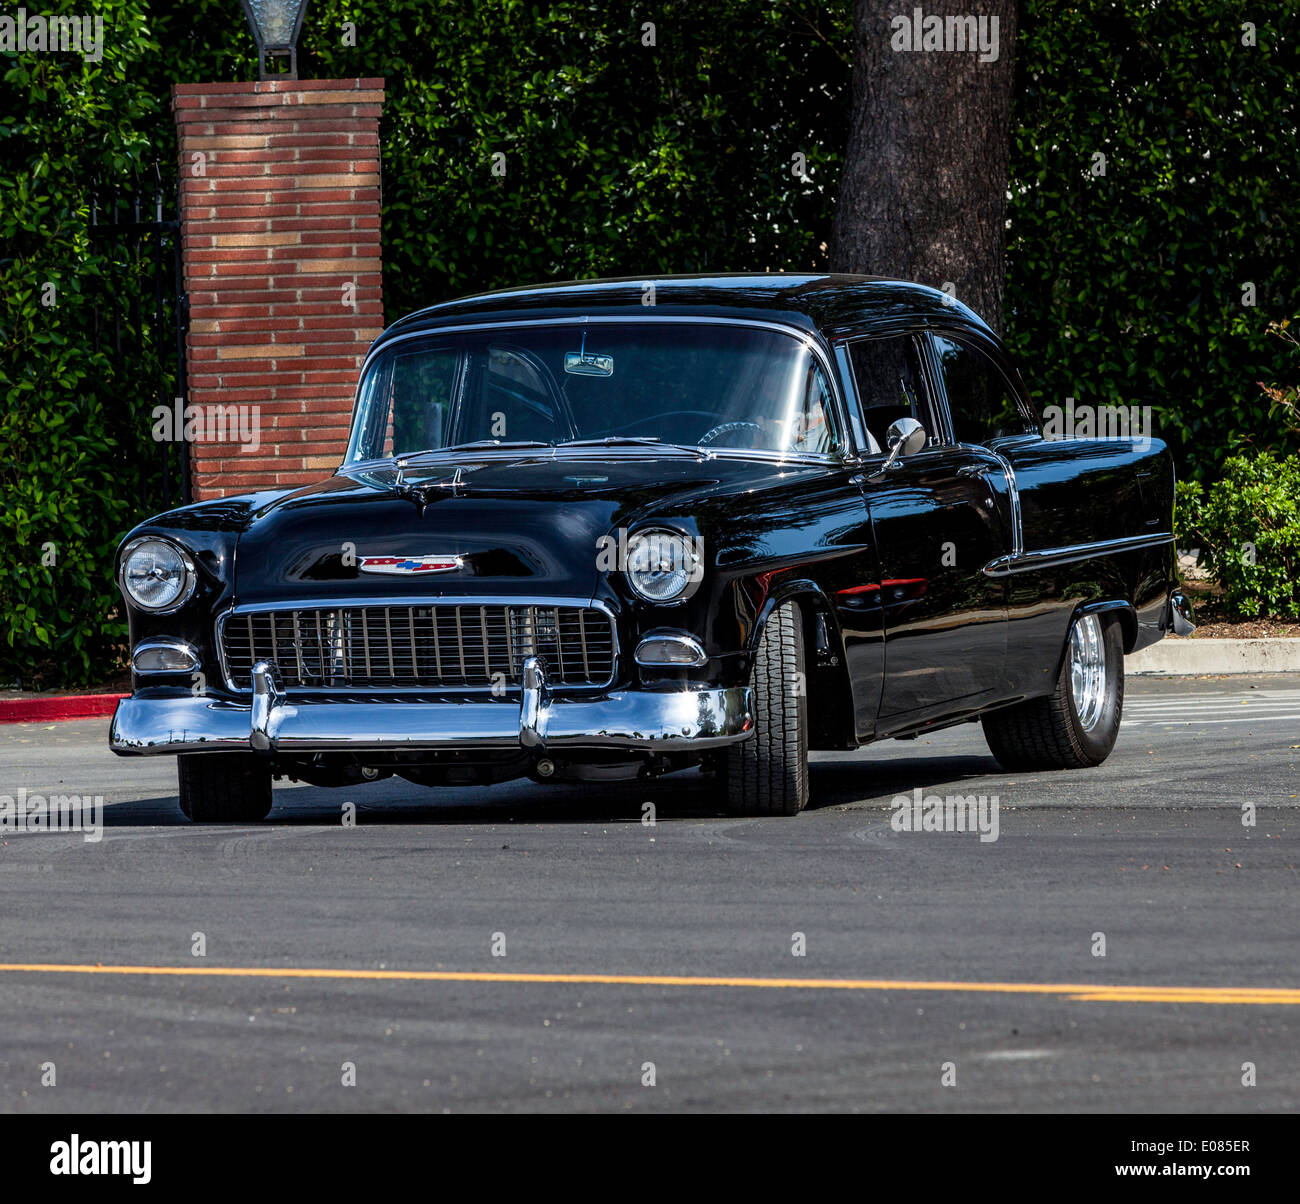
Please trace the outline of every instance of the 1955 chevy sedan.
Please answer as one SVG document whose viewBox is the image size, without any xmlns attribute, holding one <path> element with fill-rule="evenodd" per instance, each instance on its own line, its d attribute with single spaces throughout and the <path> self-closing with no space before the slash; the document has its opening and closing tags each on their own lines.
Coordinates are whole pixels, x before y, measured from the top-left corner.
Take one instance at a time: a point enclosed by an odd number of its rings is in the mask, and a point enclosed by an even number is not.
<svg viewBox="0 0 1300 1204">
<path fill-rule="evenodd" d="M 130 622 L 134 691 L 115 712 L 110 745 L 119 754 L 178 754 L 180 808 L 195 821 L 249 821 L 269 813 L 273 777 L 347 786 L 396 774 L 419 785 L 461 787 L 527 776 L 539 782 L 639 778 L 698 766 L 717 780 L 720 800 L 738 814 L 797 814 L 809 798 L 809 749 L 837 750 L 979 720 L 995 757 L 1008 769 L 1092 767 L 1109 755 L 1121 724 L 1124 655 L 1191 625 L 1174 577 L 1172 459 L 1158 439 L 1044 439 L 1033 403 L 998 338 L 973 312 L 942 293 L 910 283 L 837 275 L 734 275 L 584 282 L 502 291 L 437 305 L 396 322 L 375 341 L 361 368 L 348 451 L 336 473 L 312 487 L 191 504 L 141 523 L 122 544 L 116 569 Z"/>
</svg>

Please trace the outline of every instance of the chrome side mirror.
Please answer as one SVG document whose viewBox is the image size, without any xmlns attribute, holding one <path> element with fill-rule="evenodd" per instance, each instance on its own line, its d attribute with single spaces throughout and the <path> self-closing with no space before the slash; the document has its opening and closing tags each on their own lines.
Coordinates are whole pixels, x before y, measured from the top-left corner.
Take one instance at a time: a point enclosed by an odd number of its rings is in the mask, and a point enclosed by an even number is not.
<svg viewBox="0 0 1300 1204">
<path fill-rule="evenodd" d="M 923 449 L 927 440 L 927 434 L 922 424 L 914 418 L 904 416 L 892 423 L 888 429 L 886 437 L 889 456 L 881 471 L 887 471 L 892 468 L 899 457 L 907 457 L 915 454 Z"/>
</svg>

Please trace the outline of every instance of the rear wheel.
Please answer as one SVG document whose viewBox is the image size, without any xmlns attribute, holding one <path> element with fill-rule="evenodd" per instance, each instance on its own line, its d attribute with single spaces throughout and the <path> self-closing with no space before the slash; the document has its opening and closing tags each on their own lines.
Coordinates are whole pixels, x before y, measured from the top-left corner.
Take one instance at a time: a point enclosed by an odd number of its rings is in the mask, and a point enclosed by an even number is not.
<svg viewBox="0 0 1300 1204">
<path fill-rule="evenodd" d="M 802 810 L 808 800 L 808 724 L 802 629 L 798 607 L 792 603 L 776 607 L 767 621 L 757 649 L 751 681 L 755 736 L 726 750 L 722 778 L 726 785 L 728 811 L 741 815 L 793 815 Z"/>
<path fill-rule="evenodd" d="M 182 754 L 178 758 L 179 798 L 181 811 L 192 821 L 204 823 L 254 822 L 265 818 L 272 806 L 272 780 L 270 767 L 265 760 L 251 753 Z"/>
<path fill-rule="evenodd" d="M 1124 687 L 1124 656 L 1120 623 L 1097 614 L 1084 614 L 1072 624 L 1056 688 L 1050 696 L 1030 700 L 984 715 L 982 722 L 988 746 L 1003 767 L 1010 770 L 1093 767 L 1105 760 L 1114 746 L 1121 722 Z"/>
</svg>

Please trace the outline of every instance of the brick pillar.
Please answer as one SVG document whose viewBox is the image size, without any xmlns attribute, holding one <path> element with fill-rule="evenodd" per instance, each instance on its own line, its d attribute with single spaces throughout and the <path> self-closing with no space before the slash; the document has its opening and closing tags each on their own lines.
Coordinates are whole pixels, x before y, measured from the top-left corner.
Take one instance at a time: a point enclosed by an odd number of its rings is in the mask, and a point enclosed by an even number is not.
<svg viewBox="0 0 1300 1204">
<path fill-rule="evenodd" d="M 383 326 L 380 266 L 380 193 L 378 123 L 383 97 L 382 78 L 175 85 L 173 91 L 182 181 L 180 210 L 185 284 L 190 304 L 187 362 L 190 404 L 203 408 L 186 414 L 204 419 L 202 436 L 192 425 L 191 465 L 194 500 L 259 489 L 292 488 L 325 477 L 338 466 L 345 448 L 350 408 L 362 355 Z M 256 417 L 261 446 L 231 441 L 230 408 L 234 406 L 258 407 L 237 415 L 248 432 Z"/>
</svg>

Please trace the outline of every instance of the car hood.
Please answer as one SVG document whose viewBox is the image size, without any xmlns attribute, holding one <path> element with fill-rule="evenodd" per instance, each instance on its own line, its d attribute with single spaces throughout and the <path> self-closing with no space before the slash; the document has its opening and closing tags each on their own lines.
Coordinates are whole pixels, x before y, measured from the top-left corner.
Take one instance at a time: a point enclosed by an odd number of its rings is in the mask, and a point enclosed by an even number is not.
<svg viewBox="0 0 1300 1204">
<path fill-rule="evenodd" d="M 442 461 L 407 468 L 401 481 L 392 467 L 354 469 L 277 498 L 255 511 L 239 540 L 235 563 L 235 595 L 239 604 L 348 597 L 539 596 L 591 599 L 601 576 L 597 564 L 601 538 L 654 517 L 687 523 L 694 508 L 710 496 L 742 494 L 803 475 L 824 472 L 823 466 L 738 458 L 700 459 L 691 455 L 556 456 L 546 454 Z M 406 560 L 421 557 L 447 558 L 450 565 L 395 574 L 376 572 L 378 557 Z"/>
</svg>

